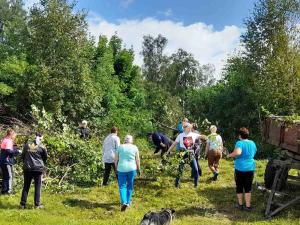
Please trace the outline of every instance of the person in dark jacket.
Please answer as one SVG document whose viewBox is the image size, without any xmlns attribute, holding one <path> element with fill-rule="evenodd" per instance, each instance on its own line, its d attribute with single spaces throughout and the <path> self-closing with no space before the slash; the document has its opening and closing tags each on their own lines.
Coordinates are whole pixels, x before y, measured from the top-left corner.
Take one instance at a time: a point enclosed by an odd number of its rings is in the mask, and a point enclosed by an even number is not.
<svg viewBox="0 0 300 225">
<path fill-rule="evenodd" d="M 171 142 L 171 141 L 166 135 L 159 132 L 154 132 L 152 133 L 148 133 L 148 139 L 152 141 L 156 148 L 155 152 L 153 153 L 155 154 L 161 151 L 161 156 L 163 156 L 166 152 L 172 143 Z"/>
<path fill-rule="evenodd" d="M 91 139 L 90 138 L 90 129 L 88 127 L 88 122 L 85 120 L 83 120 L 80 127 L 79 128 L 80 138 L 84 139 L 85 140 Z"/>
<path fill-rule="evenodd" d="M 22 193 L 21 197 L 20 208 L 23 209 L 26 207 L 27 198 L 30 187 L 32 180 L 34 180 L 35 188 L 34 199 L 34 203 L 36 208 L 44 208 L 40 200 L 41 196 L 42 176 L 45 168 L 45 164 L 47 160 L 47 152 L 45 147 L 41 143 L 43 137 L 41 133 L 36 133 L 35 140 L 31 143 L 25 143 L 21 157 L 23 161 L 24 184 Z"/>
<path fill-rule="evenodd" d="M 16 138 L 16 134 L 13 129 L 8 129 L 6 135 L 1 142 L 1 143 L 0 164 L 3 176 L 2 187 L 2 194 L 10 194 L 12 193 L 13 181 L 13 172 L 14 156 L 18 155 L 20 153 L 17 147 L 14 143 Z"/>
</svg>

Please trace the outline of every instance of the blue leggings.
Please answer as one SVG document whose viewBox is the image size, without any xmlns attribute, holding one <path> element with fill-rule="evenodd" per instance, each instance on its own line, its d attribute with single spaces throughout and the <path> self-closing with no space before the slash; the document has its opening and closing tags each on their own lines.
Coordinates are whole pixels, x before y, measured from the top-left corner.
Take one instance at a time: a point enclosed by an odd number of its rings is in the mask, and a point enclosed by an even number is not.
<svg viewBox="0 0 300 225">
<path fill-rule="evenodd" d="M 127 204 L 130 205 L 133 192 L 134 180 L 135 177 L 137 173 L 134 169 L 134 171 L 126 172 L 119 172 L 118 170 L 118 180 L 120 196 L 121 200 L 121 204 L 123 205 Z"/>
</svg>

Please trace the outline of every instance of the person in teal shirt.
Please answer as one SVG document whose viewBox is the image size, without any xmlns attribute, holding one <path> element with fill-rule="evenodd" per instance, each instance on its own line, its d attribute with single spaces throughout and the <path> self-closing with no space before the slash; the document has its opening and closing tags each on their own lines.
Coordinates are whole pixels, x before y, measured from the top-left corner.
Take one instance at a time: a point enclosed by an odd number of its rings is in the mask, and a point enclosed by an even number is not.
<svg viewBox="0 0 300 225">
<path fill-rule="evenodd" d="M 254 176 L 254 172 L 256 168 L 256 164 L 254 159 L 257 149 L 256 145 L 253 141 L 248 139 L 249 137 L 249 133 L 248 129 L 243 127 L 239 131 L 239 138 L 240 140 L 236 143 L 234 151 L 227 156 L 230 157 L 235 158 L 234 166 L 235 168 L 235 172 L 236 190 L 238 202 L 237 208 L 243 210 L 248 211 L 252 211 L 251 202 L 251 198 L 252 184 Z M 245 198 L 246 206 L 243 205 L 243 193 L 245 193 Z"/>
<path fill-rule="evenodd" d="M 125 211 L 127 207 L 131 206 L 131 201 L 133 192 L 134 180 L 137 174 L 140 175 L 140 164 L 139 151 L 136 145 L 133 145 L 133 137 L 130 135 L 126 135 L 125 139 L 125 143 L 119 146 L 117 152 L 115 156 L 115 165 L 117 169 L 118 175 L 118 180 L 119 188 L 121 203 L 121 211 Z"/>
</svg>

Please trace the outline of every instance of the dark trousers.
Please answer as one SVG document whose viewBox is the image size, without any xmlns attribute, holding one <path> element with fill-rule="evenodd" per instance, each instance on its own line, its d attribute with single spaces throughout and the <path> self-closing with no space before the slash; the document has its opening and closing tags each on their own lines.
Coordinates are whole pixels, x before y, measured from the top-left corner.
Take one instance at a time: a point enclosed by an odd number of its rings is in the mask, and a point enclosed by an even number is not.
<svg viewBox="0 0 300 225">
<path fill-rule="evenodd" d="M 238 194 L 247 193 L 251 193 L 252 189 L 252 185 L 254 176 L 254 171 L 250 171 L 244 172 L 236 170 L 235 169 L 235 173 L 236 189 L 236 193 Z"/>
<path fill-rule="evenodd" d="M 31 185 L 32 180 L 34 180 L 35 188 L 34 196 L 34 200 L 35 206 L 39 206 L 41 204 L 40 201 L 41 195 L 42 177 L 42 172 L 31 172 L 27 171 L 25 172 L 24 173 L 24 184 L 22 193 L 21 200 L 20 204 L 24 206 L 26 205 L 28 193 Z"/>
<path fill-rule="evenodd" d="M 1 165 L 2 175 L 3 173 L 2 188 L 2 193 L 10 193 L 12 192 L 13 180 L 13 170 L 12 165 L 10 165 L 4 164 L 6 165 Z"/>
<path fill-rule="evenodd" d="M 159 146 L 157 146 L 155 151 L 154 154 L 159 153 L 157 152 L 161 151 L 161 157 L 162 163 L 164 166 L 167 162 L 167 160 L 165 154 L 168 150 L 172 143 L 173 142 L 169 142 L 165 147 Z"/>
<path fill-rule="evenodd" d="M 108 185 L 109 178 L 111 171 L 112 167 L 114 171 L 117 179 L 118 179 L 117 172 L 116 168 L 114 163 L 105 163 L 104 175 L 103 180 L 103 184 L 104 186 Z"/>
</svg>

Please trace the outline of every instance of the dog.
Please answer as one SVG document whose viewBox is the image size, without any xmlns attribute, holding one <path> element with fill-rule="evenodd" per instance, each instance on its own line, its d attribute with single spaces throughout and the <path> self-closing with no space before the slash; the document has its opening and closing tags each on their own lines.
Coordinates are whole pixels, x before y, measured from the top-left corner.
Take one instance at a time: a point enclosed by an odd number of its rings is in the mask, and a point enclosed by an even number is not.
<svg viewBox="0 0 300 225">
<path fill-rule="evenodd" d="M 162 211 L 156 212 L 151 212 L 151 211 L 145 214 L 140 224 L 141 225 L 170 225 L 172 222 L 174 218 L 174 216 L 175 210 L 171 209 L 164 209 L 164 208 L 160 210 Z"/>
</svg>

